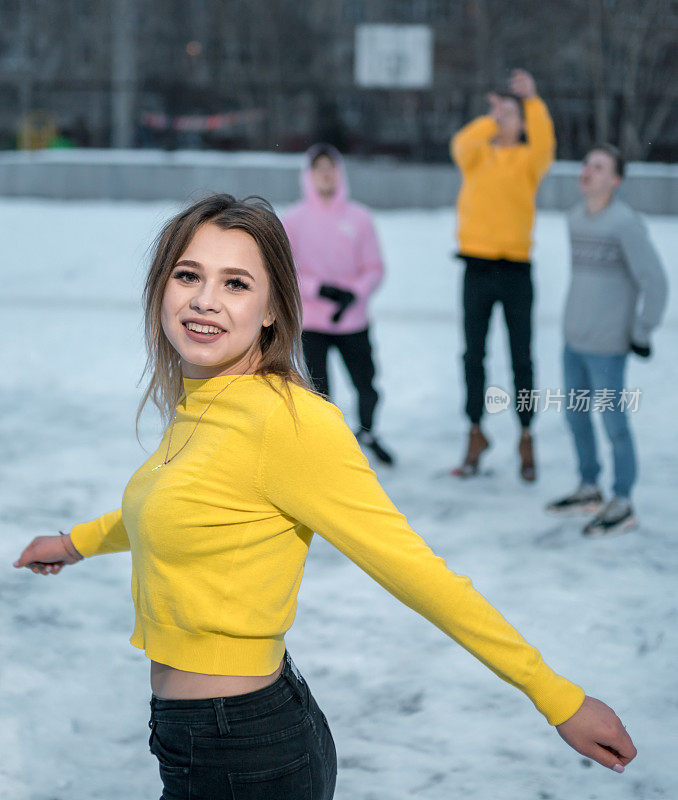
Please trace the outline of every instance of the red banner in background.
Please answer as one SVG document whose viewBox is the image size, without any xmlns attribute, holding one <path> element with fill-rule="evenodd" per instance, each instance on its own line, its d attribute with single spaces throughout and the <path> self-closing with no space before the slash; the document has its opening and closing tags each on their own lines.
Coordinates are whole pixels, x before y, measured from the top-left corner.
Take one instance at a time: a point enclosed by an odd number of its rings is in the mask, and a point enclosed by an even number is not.
<svg viewBox="0 0 678 800">
<path fill-rule="evenodd" d="M 225 130 L 245 124 L 261 121 L 265 115 L 264 109 L 250 109 L 241 111 L 236 111 L 207 115 L 182 115 L 173 117 L 163 113 L 143 112 L 141 116 L 141 125 L 156 130 L 165 130 L 172 129 L 178 131 L 205 132 Z"/>
</svg>

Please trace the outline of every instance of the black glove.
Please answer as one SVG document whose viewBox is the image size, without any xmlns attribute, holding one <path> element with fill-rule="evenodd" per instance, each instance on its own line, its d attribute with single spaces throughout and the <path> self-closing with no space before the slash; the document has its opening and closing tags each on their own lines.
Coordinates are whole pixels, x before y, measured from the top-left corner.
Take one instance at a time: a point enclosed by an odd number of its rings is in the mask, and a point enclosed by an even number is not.
<svg viewBox="0 0 678 800">
<path fill-rule="evenodd" d="M 319 295 L 336 303 L 338 308 L 332 317 L 332 321 L 336 324 L 340 320 L 347 308 L 356 300 L 356 296 L 353 292 L 330 285 L 323 284 L 319 290 Z"/>
<path fill-rule="evenodd" d="M 649 358 L 651 355 L 651 349 L 650 345 L 640 345 L 632 341 L 630 344 L 630 349 L 633 353 L 642 358 Z"/>
</svg>

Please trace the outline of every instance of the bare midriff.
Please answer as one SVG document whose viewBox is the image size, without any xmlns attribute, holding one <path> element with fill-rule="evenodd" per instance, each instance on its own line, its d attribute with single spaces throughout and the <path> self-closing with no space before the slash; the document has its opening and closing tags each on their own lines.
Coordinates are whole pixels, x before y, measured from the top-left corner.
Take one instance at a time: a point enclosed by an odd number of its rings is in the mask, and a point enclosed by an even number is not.
<svg viewBox="0 0 678 800">
<path fill-rule="evenodd" d="M 153 694 L 157 697 L 165 699 L 199 699 L 236 696 L 253 692 L 271 685 L 280 675 L 283 665 L 282 660 L 279 666 L 272 674 L 264 676 L 242 676 L 212 675 L 183 671 L 155 661 L 151 661 L 151 686 Z"/>
</svg>

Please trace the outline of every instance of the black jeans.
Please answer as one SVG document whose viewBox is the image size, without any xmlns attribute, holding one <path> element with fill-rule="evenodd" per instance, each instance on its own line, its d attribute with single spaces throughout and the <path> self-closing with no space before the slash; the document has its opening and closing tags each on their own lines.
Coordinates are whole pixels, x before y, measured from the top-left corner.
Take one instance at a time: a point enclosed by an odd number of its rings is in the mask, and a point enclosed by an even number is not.
<svg viewBox="0 0 678 800">
<path fill-rule="evenodd" d="M 463 292 L 465 346 L 464 363 L 467 392 L 466 412 L 472 424 L 479 424 L 484 408 L 485 377 L 484 364 L 487 336 L 491 314 L 495 301 L 502 304 L 508 332 L 514 379 L 515 401 L 519 398 L 521 392 L 530 392 L 533 388 L 533 369 L 531 357 L 531 317 L 533 298 L 533 289 L 530 263 L 505 260 L 492 260 L 462 256 L 466 263 Z M 522 427 L 529 426 L 533 414 L 532 403 L 522 403 L 518 414 Z"/>
<path fill-rule="evenodd" d="M 369 336 L 369 329 L 351 334 L 332 334 L 303 330 L 302 339 L 305 360 L 316 392 L 330 397 L 330 389 L 327 366 L 328 351 L 332 347 L 336 347 L 341 355 L 358 394 L 359 417 L 361 427 L 368 431 L 372 429 L 374 413 L 379 397 L 374 385 L 375 370 Z"/>
<path fill-rule="evenodd" d="M 160 800 L 331 800 L 334 793 L 337 763 L 335 747 L 326 719 L 287 654 L 282 673 L 271 686 L 248 694 L 233 697 L 193 700 L 165 700 L 154 696 L 151 701 L 150 737 L 149 744 L 151 751 L 158 759 L 164 788 Z"/>
</svg>

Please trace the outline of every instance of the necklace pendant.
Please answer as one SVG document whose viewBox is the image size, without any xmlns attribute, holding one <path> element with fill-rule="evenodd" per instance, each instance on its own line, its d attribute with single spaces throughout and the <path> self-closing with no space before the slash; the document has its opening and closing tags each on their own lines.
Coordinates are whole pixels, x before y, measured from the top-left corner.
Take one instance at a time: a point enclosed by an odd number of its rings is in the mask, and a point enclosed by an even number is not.
<svg viewBox="0 0 678 800">
<path fill-rule="evenodd" d="M 151 469 L 153 470 L 150 471 L 155 471 L 165 466 L 165 462 L 159 464 L 155 467 Z"/>
</svg>

